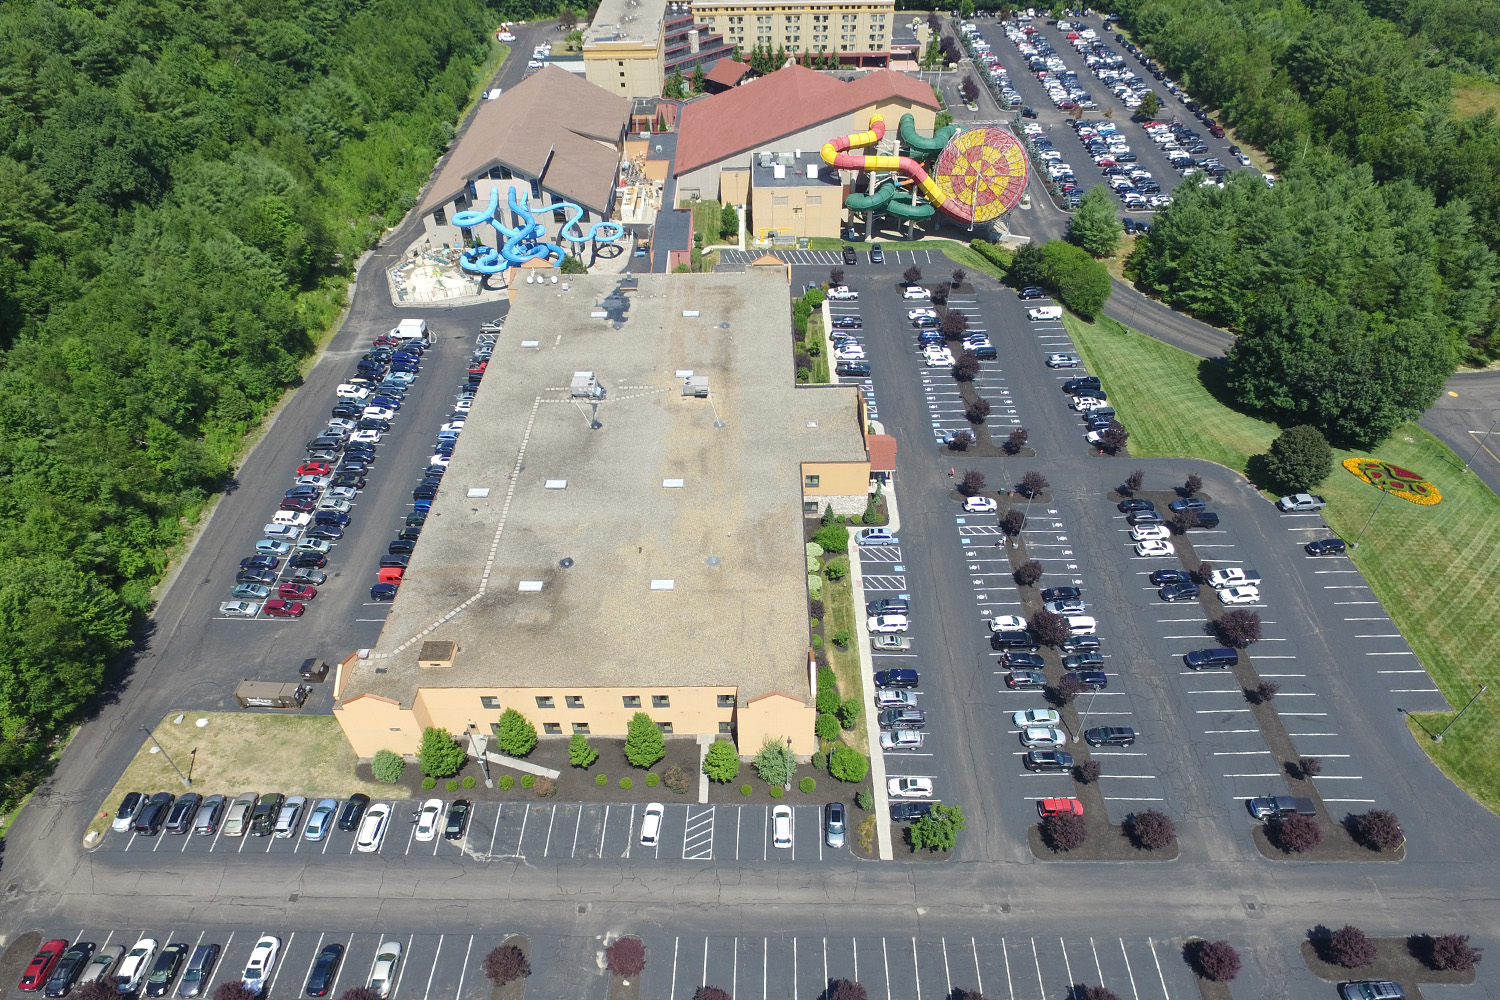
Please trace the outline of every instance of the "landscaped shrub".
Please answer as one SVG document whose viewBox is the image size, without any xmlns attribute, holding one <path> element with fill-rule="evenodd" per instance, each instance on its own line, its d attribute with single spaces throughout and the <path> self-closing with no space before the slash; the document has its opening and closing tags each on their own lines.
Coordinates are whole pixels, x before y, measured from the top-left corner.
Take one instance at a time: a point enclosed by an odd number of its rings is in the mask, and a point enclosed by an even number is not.
<svg viewBox="0 0 1500 1000">
<path fill-rule="evenodd" d="M 660 777 L 656 772 L 651 772 L 647 774 L 645 781 L 648 787 L 655 788 L 660 784 Z"/>
<path fill-rule="evenodd" d="M 821 546 L 826 553 L 842 553 L 847 551 L 849 538 L 848 528 L 836 523 L 822 528 L 815 534 L 813 540 Z"/>
<path fill-rule="evenodd" d="M 1075 778 L 1081 783 L 1087 785 L 1098 781 L 1102 774 L 1102 766 L 1099 761 L 1091 759 L 1074 766 Z"/>
<path fill-rule="evenodd" d="M 529 962 L 520 948 L 514 945 L 503 945 L 490 950 L 484 961 L 484 975 L 496 986 L 501 986 L 509 982 L 529 976 L 531 972 Z"/>
<path fill-rule="evenodd" d="M 1006 535 L 1015 536 L 1023 529 L 1026 517 L 1024 512 L 1021 508 L 1013 506 L 1009 508 L 1000 520 L 999 525 Z"/>
<path fill-rule="evenodd" d="M 642 941 L 634 937 L 621 937 L 606 948 L 606 966 L 613 973 L 625 978 L 637 976 L 644 970 L 646 963 L 646 950 Z"/>
<path fill-rule="evenodd" d="M 780 799 L 784 794 L 783 786 L 777 785 L 769 788 L 769 793 L 771 797 Z"/>
<path fill-rule="evenodd" d="M 1242 650 L 1261 638 L 1261 619 L 1257 612 L 1237 608 L 1225 612 L 1218 618 L 1206 624 L 1205 629 L 1208 633 L 1215 636 L 1227 646 Z"/>
<path fill-rule="evenodd" d="M 818 770 L 826 770 L 827 766 L 827 754 L 821 751 L 817 751 L 810 755 L 810 762 L 811 766 Z"/>
<path fill-rule="evenodd" d="M 860 983 L 841 979 L 831 982 L 826 993 L 826 1000 L 869 1000 L 868 992 Z"/>
<path fill-rule="evenodd" d="M 961 382 L 972 382 L 979 372 L 981 368 L 979 360 L 972 350 L 963 350 L 956 360 L 952 370 L 952 374 L 955 380 Z M 974 441 L 974 434 L 968 430 L 959 433 L 967 435 L 965 448 Z"/>
<path fill-rule="evenodd" d="M 1137 469 L 1131 472 L 1122 485 L 1119 491 L 1127 496 L 1132 495 L 1141 489 L 1144 481 L 1144 474 L 1143 470 Z"/>
<path fill-rule="evenodd" d="M 459 788 L 459 783 L 457 779 L 450 779 L 445 784 L 445 790 L 449 792 L 456 792 Z"/>
<path fill-rule="evenodd" d="M 1100 984 L 1099 986 L 1090 986 L 1084 989 L 1079 996 L 1079 1000 L 1120 1000 L 1118 994 Z"/>
<path fill-rule="evenodd" d="M 992 404 L 986 398 L 979 398 L 966 409 L 966 417 L 971 423 L 978 424 L 983 423 L 992 411 Z"/>
<path fill-rule="evenodd" d="M 968 319 L 964 313 L 954 310 L 949 310 L 944 313 L 940 322 L 940 328 L 946 339 L 957 339 L 963 335 L 968 328 Z"/>
<path fill-rule="evenodd" d="M 466 760 L 466 753 L 447 730 L 435 727 L 429 727 L 424 730 L 418 753 L 418 763 L 423 774 L 437 778 L 444 778 L 457 772 Z"/>
<path fill-rule="evenodd" d="M 1203 481 L 1200 475 L 1194 474 L 1189 474 L 1186 478 L 1185 483 L 1183 488 L 1186 496 L 1191 497 L 1197 494 L 1203 488 Z"/>
<path fill-rule="evenodd" d="M 1296 764 L 1297 774 L 1305 780 L 1321 774 L 1323 766 L 1323 758 L 1315 757 L 1300 757 Z"/>
<path fill-rule="evenodd" d="M 257 1000 L 258 994 L 245 985 L 237 978 L 220 983 L 212 993 L 213 1000 Z M 83 991 L 81 989 L 73 995 L 82 995 Z M 106 985 L 101 981 L 97 980 L 102 985 Z"/>
<path fill-rule="evenodd" d="M 609 780 L 607 774 L 601 773 L 595 776 L 595 782 L 597 786 L 602 787 L 608 784 Z"/>
<path fill-rule="evenodd" d="M 1128 824 L 1130 834 L 1138 846 L 1150 850 L 1161 850 L 1175 843 L 1177 838 L 1173 822 L 1167 815 L 1154 809 L 1150 809 L 1133 815 Z"/>
<path fill-rule="evenodd" d="M 515 785 L 515 780 L 513 775 L 502 775 L 496 779 L 496 785 L 499 790 L 511 790 Z"/>
<path fill-rule="evenodd" d="M 1359 815 L 1356 819 L 1356 827 L 1358 835 L 1362 841 L 1379 850 L 1392 850 L 1400 846 L 1404 841 L 1404 835 L 1397 816 L 1388 810 L 1375 809 Z"/>
<path fill-rule="evenodd" d="M 663 783 L 672 791 L 678 794 L 686 793 L 690 787 L 691 779 L 687 771 L 675 764 L 667 767 L 663 774 Z"/>
<path fill-rule="evenodd" d="M 909 285 L 914 285 L 920 283 L 922 279 L 922 273 L 919 267 L 914 265 L 908 267 L 903 273 L 904 282 Z"/>
<path fill-rule="evenodd" d="M 536 784 L 537 776 L 532 774 L 524 774 L 520 780 L 521 787 L 527 789 L 533 788 Z"/>
<path fill-rule="evenodd" d="M 984 490 L 986 483 L 986 478 L 980 469 L 966 469 L 961 477 L 960 491 L 967 495 L 972 496 L 979 494 Z"/>
<path fill-rule="evenodd" d="M 1171 516 L 1169 527 L 1174 534 L 1183 534 L 1199 525 L 1200 521 L 1197 511 L 1192 510 L 1175 511 Z"/>
<path fill-rule="evenodd" d="M 1279 692 L 1279 685 L 1276 681 L 1261 680 L 1252 693 L 1252 700 L 1259 705 L 1271 702 Z"/>
<path fill-rule="evenodd" d="M 1377 956 L 1377 950 L 1375 945 L 1363 930 L 1352 925 L 1346 925 L 1331 934 L 1324 944 L 1324 953 L 1329 961 L 1345 968 L 1358 968 L 1370 965 Z"/>
<path fill-rule="evenodd" d="M 1129 433 L 1122 423 L 1117 420 L 1112 420 L 1101 433 L 1100 438 L 1101 448 L 1112 455 L 1117 453 L 1125 447 L 1128 441 Z"/>
<path fill-rule="evenodd" d="M 810 794 L 816 789 L 816 780 L 811 777 L 803 777 L 799 783 L 799 788 L 803 793 Z"/>
<path fill-rule="evenodd" d="M 825 614 L 824 602 L 820 600 L 809 600 L 809 612 L 812 617 L 822 619 Z"/>
<path fill-rule="evenodd" d="M 1039 561 L 1034 559 L 1026 561 L 1014 570 L 1014 578 L 1020 586 L 1033 586 L 1044 576 L 1044 567 Z"/>
<path fill-rule="evenodd" d="M 1207 941 L 1199 939 L 1189 942 L 1184 950 L 1189 963 L 1199 977 L 1214 982 L 1228 982 L 1236 977 L 1241 967 L 1241 960 L 1235 948 L 1227 940 Z"/>
<path fill-rule="evenodd" d="M 753 791 L 752 785 L 748 783 L 740 785 L 740 791 L 742 795 L 747 796 L 751 795 Z"/>
<path fill-rule="evenodd" d="M 655 722 L 645 712 L 636 712 L 629 721 L 624 749 L 625 756 L 631 765 L 640 768 L 649 768 L 665 756 L 665 737 Z"/>
<path fill-rule="evenodd" d="M 722 783 L 732 781 L 738 775 L 740 768 L 740 761 L 735 745 L 727 740 L 714 740 L 705 753 L 703 764 L 703 771 L 711 780 Z"/>
<path fill-rule="evenodd" d="M 977 439 L 974 433 L 970 430 L 965 429 L 953 433 L 950 437 L 948 443 L 950 450 L 963 452 L 976 443 Z M 978 362 L 976 358 L 973 363 L 974 373 L 978 372 Z M 955 377 L 958 378 L 958 371 L 955 367 Z M 967 377 L 972 380 L 972 374 Z M 959 377 L 960 381 L 966 380 Z"/>
<path fill-rule="evenodd" d="M 928 813 L 920 818 L 908 828 L 907 836 L 914 851 L 926 849 L 936 851 L 952 851 L 956 845 L 957 833 L 966 829 L 966 820 L 960 807 L 934 803 Z"/>
<path fill-rule="evenodd" d="M 1083 817 L 1071 814 L 1050 815 L 1041 824 L 1041 833 L 1044 840 L 1054 851 L 1064 852 L 1073 850 L 1083 845 L 1087 838 L 1087 829 Z"/>
<path fill-rule="evenodd" d="M 873 807 L 873 792 L 869 789 L 865 788 L 858 791 L 855 796 L 855 803 L 857 807 L 864 811 L 870 811 Z"/>
<path fill-rule="evenodd" d="M 502 753 L 516 757 L 525 757 L 537 745 L 538 738 L 535 726 L 515 708 L 508 708 L 503 712 L 499 722 L 497 745 Z"/>
<path fill-rule="evenodd" d="M 825 576 L 831 581 L 836 581 L 840 580 L 846 576 L 848 571 L 847 563 L 843 560 L 837 560 L 828 563 L 825 567 L 824 572 Z M 815 641 L 821 637 L 814 636 Z"/>
<path fill-rule="evenodd" d="M 1469 945 L 1469 935 L 1449 934 L 1433 938 L 1428 956 L 1428 964 L 1436 970 L 1466 972 L 1473 971 L 1482 958 L 1482 950 Z"/>
<path fill-rule="evenodd" d="M 618 787 L 623 790 L 629 790 L 633 788 L 633 781 L 631 777 L 626 776 L 619 779 Z"/>
<path fill-rule="evenodd" d="M 599 752 L 589 744 L 587 737 L 582 734 L 575 733 L 570 739 L 569 746 L 569 758 L 572 766 L 578 768 L 586 768 L 592 765 L 598 758 Z"/>
<path fill-rule="evenodd" d="M 693 995 L 693 1000 L 732 1000 L 731 996 L 728 992 L 717 987 L 705 985 L 698 988 Z"/>
<path fill-rule="evenodd" d="M 823 645 L 822 635 L 815 634 L 811 636 L 811 645 L 813 649 L 821 649 Z M 834 578 L 830 572 L 830 579 Z"/>
<path fill-rule="evenodd" d="M 815 707 L 820 714 L 831 715 L 836 712 L 842 700 L 836 686 L 832 685 L 825 687 L 820 679 L 817 695 L 815 699 Z"/>
<path fill-rule="evenodd" d="M 472 789 L 476 787 L 477 783 L 477 779 L 474 776 L 470 775 L 463 778 L 461 784 L 464 789 Z"/>
<path fill-rule="evenodd" d="M 403 757 L 389 750 L 379 750 L 373 757 L 371 767 L 374 778 L 384 783 L 393 784 L 400 780 L 406 767 L 406 762 Z"/>
<path fill-rule="evenodd" d="M 1029 431 L 1025 428 L 1015 428 L 1008 435 L 1004 443 L 1004 449 L 1008 454 L 1015 455 L 1026 446 L 1029 436 Z"/>
<path fill-rule="evenodd" d="M 1295 814 L 1281 817 L 1267 828 L 1273 841 L 1279 848 L 1288 853 L 1302 853 L 1316 848 L 1321 842 L 1323 835 L 1321 828 L 1314 818 Z"/>
<path fill-rule="evenodd" d="M 380 994 L 372 988 L 367 987 L 351 987 L 340 994 L 339 1000 L 382 1000 Z M 231 996 L 230 1000 L 238 1000 L 240 995 L 236 993 Z M 251 990 L 250 996 L 260 996 Z"/>
<path fill-rule="evenodd" d="M 100 979 L 81 984 L 68 995 L 75 1000 L 118 1000 L 119 994 L 113 984 Z M 236 980 L 234 985 L 243 985 Z M 216 996 L 216 992 L 210 996 Z"/>
<path fill-rule="evenodd" d="M 825 712 L 818 716 L 815 722 L 815 735 L 821 740 L 833 740 L 838 738 L 840 731 L 839 720 L 833 713 Z"/>
<path fill-rule="evenodd" d="M 779 785 L 790 780 L 795 768 L 795 760 L 786 741 L 766 736 L 759 752 L 753 760 L 753 765 L 759 777 L 769 785 Z"/>
<path fill-rule="evenodd" d="M 1304 424 L 1287 428 L 1273 441 L 1267 454 L 1263 456 L 1265 473 L 1279 492 L 1295 493 L 1309 491 L 1323 481 L 1333 470 L 1334 454 L 1325 436 L 1316 428 Z"/>
<path fill-rule="evenodd" d="M 839 780 L 852 783 L 863 781 L 869 770 L 869 760 L 859 751 L 851 747 L 841 746 L 833 750 L 829 758 L 829 774 Z"/>
<path fill-rule="evenodd" d="M 853 637 L 851 632 L 847 629 L 840 629 L 834 633 L 832 638 L 834 643 L 841 648 L 847 648 L 850 644 Z"/>
<path fill-rule="evenodd" d="M 535 793 L 538 797 L 545 798 L 554 796 L 557 791 L 557 785 L 554 779 L 546 777 L 540 777 L 534 783 L 534 789 Z"/>
<path fill-rule="evenodd" d="M 845 730 L 853 730 L 858 723 L 863 713 L 863 703 L 858 697 L 852 697 L 843 701 L 838 708 L 837 713 L 841 727 Z"/>
<path fill-rule="evenodd" d="M 1063 676 L 1056 685 L 1048 685 L 1044 687 L 1044 697 L 1052 704 L 1060 708 L 1072 703 L 1081 692 L 1085 689 L 1083 683 L 1075 676 L 1070 673 Z"/>
</svg>

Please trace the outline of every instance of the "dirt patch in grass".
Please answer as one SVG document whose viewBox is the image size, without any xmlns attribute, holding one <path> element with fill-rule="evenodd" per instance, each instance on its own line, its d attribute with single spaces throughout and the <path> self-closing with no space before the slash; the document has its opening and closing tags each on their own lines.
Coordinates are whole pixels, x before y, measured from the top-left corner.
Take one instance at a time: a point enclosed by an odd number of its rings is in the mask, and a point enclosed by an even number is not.
<svg viewBox="0 0 1500 1000">
<path fill-rule="evenodd" d="M 1476 981 L 1476 972 L 1437 971 L 1430 968 L 1419 958 L 1425 939 L 1416 935 L 1410 937 L 1370 938 L 1378 954 L 1371 965 L 1355 969 L 1348 969 L 1324 960 L 1320 953 L 1318 941 L 1306 940 L 1301 945 L 1301 954 L 1308 969 L 1319 978 L 1329 982 L 1339 982 L 1364 979 L 1385 979 L 1395 981 L 1403 987 L 1408 998 L 1419 1000 L 1423 995 L 1419 987 L 1420 983 L 1468 985 Z"/>
<path fill-rule="evenodd" d="M 1500 111 L 1500 85 L 1477 76 L 1455 74 L 1453 87 L 1454 101 L 1454 116 L 1458 118 L 1468 117 L 1491 110 Z"/>
<path fill-rule="evenodd" d="M 344 798 L 356 792 L 389 797 L 390 786 L 378 784 L 367 776 L 356 775 L 357 760 L 337 720 L 331 716 L 244 713 L 172 712 L 152 729 L 164 752 L 152 754 L 153 741 L 143 736 L 141 747 L 89 825 L 88 832 L 102 834 L 109 825 L 125 794 L 131 791 L 182 793 L 185 789 L 166 757 L 192 779 L 192 790 L 205 795 L 275 790 L 318 797 Z M 208 719 L 207 726 L 197 727 L 198 719 Z M 84 846 L 98 846 L 96 838 Z"/>
</svg>

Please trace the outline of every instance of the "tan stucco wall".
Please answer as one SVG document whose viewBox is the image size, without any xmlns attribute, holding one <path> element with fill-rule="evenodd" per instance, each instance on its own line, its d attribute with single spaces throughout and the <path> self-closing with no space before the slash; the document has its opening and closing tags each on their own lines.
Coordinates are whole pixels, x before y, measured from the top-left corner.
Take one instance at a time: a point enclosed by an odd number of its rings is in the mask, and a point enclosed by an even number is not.
<svg viewBox="0 0 1500 1000">
<path fill-rule="evenodd" d="M 784 237 L 822 237 L 837 238 L 841 230 L 843 192 L 841 187 L 817 184 L 809 187 L 774 187 L 756 188 L 752 193 L 752 216 L 753 236 L 757 239 L 766 239 L 776 235 Z M 720 178 L 733 176 L 728 170 Z"/>
<path fill-rule="evenodd" d="M 803 484 L 803 496 L 863 495 L 869 492 L 870 474 L 869 463 L 802 463 Z M 807 486 L 807 476 L 819 476 L 818 486 Z"/>
<path fill-rule="evenodd" d="M 800 756 L 809 756 L 818 749 L 814 728 L 816 710 L 812 704 L 782 694 L 773 694 L 756 699 L 740 711 L 738 734 L 738 749 L 741 756 L 753 756 L 758 753 L 767 738 L 781 742 L 791 737 L 793 752 Z"/>
<path fill-rule="evenodd" d="M 888 52 L 897 15 L 894 0 L 870 0 L 866 2 L 789 2 L 781 0 L 696 0 L 691 6 L 698 20 L 708 24 L 711 32 L 723 33 L 727 42 L 741 45 L 747 52 L 759 42 L 766 42 L 773 49 L 779 45 L 796 52 L 825 50 L 831 52 Z M 817 40 L 815 26 L 820 23 L 827 25 L 823 40 Z M 814 22 L 814 15 L 828 16 L 827 22 Z M 757 17 L 766 17 L 770 20 L 763 25 Z M 845 40 L 844 34 L 853 34 L 853 40 Z"/>
<path fill-rule="evenodd" d="M 334 714 L 340 723 L 356 755 L 362 758 L 372 757 L 378 750 L 387 749 L 403 754 L 414 754 L 418 751 L 423 726 L 412 711 L 403 708 L 390 700 L 370 695 L 364 695 L 352 698 L 334 709 Z"/>
<path fill-rule="evenodd" d="M 748 169 L 727 169 L 721 171 L 718 197 L 721 202 L 739 206 L 749 204 L 750 173 Z"/>
<path fill-rule="evenodd" d="M 654 45 L 644 45 L 637 42 L 585 44 L 583 55 L 585 78 L 609 92 L 626 97 L 650 97 L 659 95 L 663 84 L 664 62 L 662 40 L 659 35 Z"/>
<path fill-rule="evenodd" d="M 718 695 L 736 696 L 736 687 L 659 687 L 632 685 L 606 688 L 539 687 L 517 688 L 420 688 L 416 697 L 417 712 L 431 719 L 429 724 L 462 733 L 471 721 L 487 732 L 506 708 L 516 708 L 544 733 L 546 722 L 561 725 L 561 735 L 572 735 L 574 722 L 589 724 L 589 735 L 624 736 L 629 720 L 637 712 L 644 712 L 657 722 L 671 722 L 674 735 L 720 734 L 719 723 L 734 721 L 736 708 L 718 706 Z M 566 699 L 570 695 L 582 696 L 584 708 L 569 708 Z M 652 695 L 666 695 L 669 707 L 653 708 Z M 552 697 L 554 708 L 538 708 L 537 697 Z M 640 707 L 625 707 L 624 696 L 639 697 Z M 483 697 L 497 698 L 499 707 L 484 708 Z"/>
</svg>

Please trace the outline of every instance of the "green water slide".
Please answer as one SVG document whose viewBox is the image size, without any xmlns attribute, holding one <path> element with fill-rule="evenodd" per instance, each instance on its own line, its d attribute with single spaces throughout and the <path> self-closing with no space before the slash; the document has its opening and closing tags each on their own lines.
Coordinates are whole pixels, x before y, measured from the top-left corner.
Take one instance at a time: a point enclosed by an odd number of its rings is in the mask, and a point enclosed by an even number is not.
<svg viewBox="0 0 1500 1000">
<path fill-rule="evenodd" d="M 950 124 L 936 131 L 930 138 L 921 136 L 916 130 L 913 114 L 907 113 L 902 116 L 899 124 L 898 135 L 901 141 L 908 146 L 915 158 L 925 160 L 934 156 L 942 150 L 959 130 L 957 126 Z"/>
<path fill-rule="evenodd" d="M 909 196 L 904 199 L 897 199 L 903 192 L 898 184 L 888 179 L 879 185 L 873 194 L 853 192 L 846 197 L 846 207 L 853 211 L 862 212 L 873 210 L 885 211 L 897 216 L 910 219 L 924 219 L 932 217 L 936 211 L 935 207 L 929 204 L 913 204 Z"/>
</svg>

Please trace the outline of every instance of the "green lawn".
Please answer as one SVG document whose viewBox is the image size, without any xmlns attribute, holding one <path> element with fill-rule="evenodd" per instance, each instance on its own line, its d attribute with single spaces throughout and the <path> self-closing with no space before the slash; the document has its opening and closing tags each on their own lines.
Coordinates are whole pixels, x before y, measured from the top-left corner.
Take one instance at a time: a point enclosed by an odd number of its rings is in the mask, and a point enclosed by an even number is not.
<svg viewBox="0 0 1500 1000">
<path fill-rule="evenodd" d="M 1500 539 L 1500 499 L 1474 476 L 1463 471 L 1463 460 L 1420 426 L 1410 422 L 1370 454 L 1419 472 L 1433 481 L 1445 499 L 1428 508 L 1393 497 L 1386 500 L 1353 557 L 1379 598 L 1451 704 L 1460 709 L 1482 683 L 1493 687 L 1437 745 L 1429 737 L 1452 719 L 1451 712 L 1408 717 L 1414 735 L 1442 769 L 1487 807 L 1500 813 L 1500 651 L 1500 561 L 1493 558 Z M 1110 319 L 1089 325 L 1069 315 L 1065 321 L 1090 370 L 1096 370 L 1129 432 L 1131 455 L 1206 458 L 1243 473 L 1249 456 L 1263 452 L 1278 430 L 1274 425 L 1224 406 L 1221 369 L 1178 349 L 1126 329 Z M 1353 541 L 1373 514 L 1382 495 L 1337 466 L 1319 490 L 1330 502 L 1325 515 L 1338 534 Z M 1367 452 L 1336 451 L 1336 461 Z"/>
<path fill-rule="evenodd" d="M 820 308 L 809 317 L 804 333 L 804 344 L 818 347 L 819 353 L 811 358 L 811 376 L 809 381 L 814 384 L 830 383 L 830 363 L 826 348 L 827 344 L 824 335 L 822 313 Z"/>
</svg>

